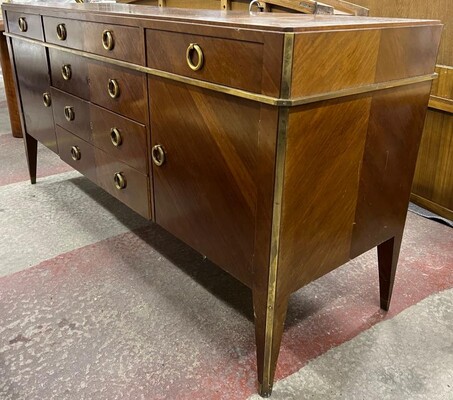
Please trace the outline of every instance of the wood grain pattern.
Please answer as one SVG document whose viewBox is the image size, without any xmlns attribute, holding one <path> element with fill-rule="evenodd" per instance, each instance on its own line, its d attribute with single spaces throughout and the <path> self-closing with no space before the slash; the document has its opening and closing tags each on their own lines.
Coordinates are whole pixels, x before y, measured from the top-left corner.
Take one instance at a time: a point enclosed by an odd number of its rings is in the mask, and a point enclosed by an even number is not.
<svg viewBox="0 0 453 400">
<path fill-rule="evenodd" d="M 445 24 L 442 33 L 442 38 L 436 63 L 440 64 L 453 66 L 453 9 L 453 2 L 450 0 L 438 0 L 428 3 L 424 0 L 413 0 L 404 2 L 392 0 L 354 0 L 354 3 L 368 8 L 370 12 L 370 16 L 377 17 L 417 18 L 432 19 L 440 20 Z"/>
<path fill-rule="evenodd" d="M 55 124 L 61 127 L 84 140 L 91 143 L 92 141 L 92 136 L 90 122 L 90 103 L 77 97 L 71 95 L 52 87 L 51 91 L 53 102 L 53 113 Z M 65 107 L 71 107 L 74 115 L 74 119 L 69 121 L 65 118 Z"/>
<path fill-rule="evenodd" d="M 95 159 L 94 148 L 92 145 L 62 128 L 56 125 L 56 133 L 58 140 L 60 158 L 72 167 L 80 172 L 89 179 L 97 184 L 96 162 Z M 71 149 L 74 145 L 79 149 L 81 156 L 79 160 L 74 160 L 71 155 Z"/>
<path fill-rule="evenodd" d="M 242 42 L 201 36 L 151 30 L 147 30 L 146 34 L 147 52 L 147 66 L 177 74 L 251 91 L 261 93 L 263 54 L 263 45 L 258 43 Z M 186 61 L 186 51 L 190 43 L 197 43 L 201 48 L 204 55 L 204 62 L 202 68 L 197 71 L 192 71 Z"/>
<path fill-rule="evenodd" d="M 329 92 L 349 87 L 354 87 L 374 83 L 376 63 L 378 55 L 380 36 L 380 30 L 366 30 L 360 31 L 346 30 L 344 31 L 336 31 L 316 33 L 305 33 L 296 35 L 294 47 L 293 78 L 292 97 L 299 97 L 318 93 Z"/>
<path fill-rule="evenodd" d="M 17 40 L 12 40 L 13 47 L 15 68 L 18 76 L 18 86 L 25 128 L 25 131 L 53 151 L 57 152 L 57 145 L 53 122 L 52 111 L 52 107 L 45 107 L 43 103 L 43 93 L 50 92 L 49 72 L 48 70 L 46 49 L 40 46 Z"/>
<path fill-rule="evenodd" d="M 412 190 L 412 200 L 418 204 L 431 210 L 453 221 L 453 114 L 441 111 L 433 110 L 429 110 L 427 114 L 423 135 L 421 141 L 420 148 Z"/>
<path fill-rule="evenodd" d="M 8 24 L 8 31 L 15 34 L 34 39 L 40 40 L 44 40 L 42 25 L 40 15 L 25 13 L 22 12 L 6 11 L 7 20 Z M 19 18 L 24 18 L 26 22 L 27 26 L 27 30 L 24 32 L 21 31 L 19 27 Z"/>
<path fill-rule="evenodd" d="M 12 65 L 9 55 L 6 38 L 3 34 L 4 30 L 4 22 L 0 18 L 0 60 L 1 70 L 3 77 L 5 93 L 8 109 L 12 135 L 15 137 L 22 137 L 22 130 L 19 112 L 18 101 L 15 90 Z"/>
<path fill-rule="evenodd" d="M 407 87 L 397 88 L 376 93 L 373 97 L 369 128 L 362 167 L 360 173 L 360 185 L 351 250 L 351 258 L 355 257 L 367 250 L 401 233 L 401 226 L 404 226 L 414 170 L 430 92 L 430 81 Z"/>
<path fill-rule="evenodd" d="M 148 177 L 118 160 L 102 150 L 94 148 L 96 164 L 97 184 L 116 198 L 147 219 L 151 218 L 150 210 L 149 191 L 149 181 Z M 120 190 L 115 187 L 114 176 L 115 173 L 121 173 L 126 181 L 126 187 Z"/>
<path fill-rule="evenodd" d="M 371 100 L 368 96 L 336 100 L 291 109 L 287 139 L 287 154 L 286 158 L 280 245 L 279 274 L 279 286 L 286 292 L 292 292 L 349 260 L 349 250 L 353 227 L 359 183 L 359 177 L 368 126 L 368 119 Z M 328 243 L 329 251 L 324 246 Z"/>
<path fill-rule="evenodd" d="M 141 30 L 137 27 L 133 27 L 109 24 L 96 23 L 52 17 L 44 17 L 43 19 L 46 42 L 89 52 L 142 65 L 144 65 L 145 57 L 142 50 L 144 38 Z M 107 50 L 103 47 L 102 36 L 105 30 L 111 31 L 114 42 L 114 46 L 112 50 Z M 58 39 L 56 28 L 58 24 L 64 24 L 67 32 L 67 36 L 65 40 Z"/>
<path fill-rule="evenodd" d="M 252 279 L 252 261 L 254 244 L 257 191 L 256 175 L 260 106 L 255 103 L 156 78 L 148 77 L 150 94 L 152 145 L 159 144 L 165 148 L 166 160 L 163 166 L 153 168 L 155 209 L 156 222 L 219 265 L 245 284 L 251 287 Z"/>
</svg>

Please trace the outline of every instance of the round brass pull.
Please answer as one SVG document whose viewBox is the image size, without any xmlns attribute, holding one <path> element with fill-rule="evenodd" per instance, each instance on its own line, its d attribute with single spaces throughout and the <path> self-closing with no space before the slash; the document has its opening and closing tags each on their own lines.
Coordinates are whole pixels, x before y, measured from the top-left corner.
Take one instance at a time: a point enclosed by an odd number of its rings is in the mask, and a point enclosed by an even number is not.
<svg viewBox="0 0 453 400">
<path fill-rule="evenodd" d="M 72 106 L 65 106 L 64 109 L 64 113 L 65 119 L 69 122 L 74 120 L 75 118 L 75 114 L 74 110 Z"/>
<path fill-rule="evenodd" d="M 75 161 L 77 161 L 81 159 L 81 154 L 80 149 L 76 146 L 72 146 L 71 149 L 71 158 Z"/>
<path fill-rule="evenodd" d="M 193 71 L 197 71 L 201 69 L 203 65 L 204 61 L 204 57 L 203 52 L 201 48 L 198 44 L 194 43 L 191 43 L 188 47 L 186 51 L 186 60 L 188 65 Z M 192 61 L 192 56 L 194 52 L 197 54 L 198 61 L 195 65 Z"/>
<path fill-rule="evenodd" d="M 114 46 L 114 40 L 112 31 L 106 30 L 104 30 L 102 34 L 102 41 L 103 47 L 104 49 L 109 51 L 113 50 Z"/>
<path fill-rule="evenodd" d="M 20 17 L 18 20 L 18 22 L 19 28 L 21 32 L 26 32 L 28 29 L 28 25 L 26 19 L 24 17 Z"/>
<path fill-rule="evenodd" d="M 61 68 L 61 72 L 63 79 L 67 81 L 70 79 L 71 79 L 72 74 L 71 65 L 67 64 L 64 64 Z"/>
<path fill-rule="evenodd" d="M 118 172 L 114 174 L 114 179 L 115 187 L 119 190 L 126 188 L 127 184 L 126 180 L 122 173 L 120 172 Z"/>
<path fill-rule="evenodd" d="M 65 40 L 67 36 L 67 32 L 66 29 L 65 24 L 61 23 L 57 25 L 56 30 L 57 36 L 59 40 Z"/>
<path fill-rule="evenodd" d="M 122 138 L 119 130 L 115 127 L 111 129 L 110 134 L 111 141 L 112 143 L 115 147 L 119 147 L 122 143 Z"/>
<path fill-rule="evenodd" d="M 120 93 L 120 89 L 118 83 L 116 79 L 109 79 L 108 84 L 108 92 L 110 97 L 114 99 L 119 97 Z"/>
<path fill-rule="evenodd" d="M 152 159 L 155 165 L 160 167 L 161 166 L 164 164 L 165 160 L 165 153 L 163 147 L 160 145 L 156 145 L 154 146 L 153 146 L 151 154 L 152 155 Z"/>
<path fill-rule="evenodd" d="M 43 98 L 43 102 L 45 107 L 50 107 L 51 105 L 51 98 L 50 93 L 46 92 L 44 92 L 42 96 Z"/>
</svg>

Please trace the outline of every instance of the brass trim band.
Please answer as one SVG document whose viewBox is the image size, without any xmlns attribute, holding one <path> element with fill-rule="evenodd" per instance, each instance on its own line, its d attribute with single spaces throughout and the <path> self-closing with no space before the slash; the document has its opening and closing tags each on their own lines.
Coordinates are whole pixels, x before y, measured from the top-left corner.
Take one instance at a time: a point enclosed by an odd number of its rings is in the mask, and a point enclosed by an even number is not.
<svg viewBox="0 0 453 400">
<path fill-rule="evenodd" d="M 321 101 L 344 97 L 414 84 L 436 79 L 438 75 L 437 73 L 430 74 L 384 82 L 380 83 L 376 83 L 329 92 L 301 97 L 292 99 L 288 98 L 278 98 L 257 93 L 254 93 L 239 89 L 227 87 L 219 84 L 199 80 L 143 66 L 136 64 L 78 50 L 64 47 L 24 37 L 20 35 L 4 32 L 4 35 L 11 38 L 21 40 L 45 47 L 59 50 L 91 59 L 142 72 L 155 76 L 206 89 L 274 106 L 290 107 L 318 102 Z M 287 33 L 286 36 L 293 33 Z"/>
</svg>

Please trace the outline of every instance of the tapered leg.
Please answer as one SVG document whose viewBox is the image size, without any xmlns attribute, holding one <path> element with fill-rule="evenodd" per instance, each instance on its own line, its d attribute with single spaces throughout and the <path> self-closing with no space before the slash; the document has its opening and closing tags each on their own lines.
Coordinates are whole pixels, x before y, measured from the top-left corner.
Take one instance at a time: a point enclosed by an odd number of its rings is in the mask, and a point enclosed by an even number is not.
<svg viewBox="0 0 453 400">
<path fill-rule="evenodd" d="M 269 300 L 267 291 L 257 291 L 253 290 L 253 298 L 255 317 L 255 329 L 257 352 L 257 363 L 259 387 L 259 394 L 263 397 L 268 397 L 271 395 L 274 377 L 282 336 L 288 305 L 288 295 L 275 295 L 275 302 Z"/>
<path fill-rule="evenodd" d="M 31 183 L 34 184 L 36 183 L 37 159 L 37 140 L 35 139 L 27 133 L 25 133 L 24 138 L 25 149 L 29 172 Z"/>
<path fill-rule="evenodd" d="M 397 265 L 398 261 L 402 238 L 402 233 L 394 237 L 379 245 L 378 246 L 379 283 L 380 287 L 380 307 L 385 310 L 388 311 L 391 299 Z"/>
</svg>

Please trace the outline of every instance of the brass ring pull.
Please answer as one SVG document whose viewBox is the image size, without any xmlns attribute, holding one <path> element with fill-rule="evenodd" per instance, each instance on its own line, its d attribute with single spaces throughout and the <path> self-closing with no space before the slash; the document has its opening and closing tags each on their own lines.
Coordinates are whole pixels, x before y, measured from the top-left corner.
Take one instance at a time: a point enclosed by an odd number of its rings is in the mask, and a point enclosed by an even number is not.
<svg viewBox="0 0 453 400">
<path fill-rule="evenodd" d="M 67 32 L 66 29 L 65 24 L 61 23 L 59 24 L 58 24 L 56 28 L 57 36 L 59 40 L 65 40 L 67 36 Z"/>
<path fill-rule="evenodd" d="M 108 92 L 110 97 L 114 99 L 119 97 L 120 93 L 120 89 L 118 83 L 116 79 L 109 79 L 108 84 Z"/>
<path fill-rule="evenodd" d="M 74 110 L 72 106 L 65 106 L 64 109 L 64 113 L 65 119 L 69 122 L 74 120 L 75 118 L 75 114 Z"/>
<path fill-rule="evenodd" d="M 18 20 L 18 22 L 19 28 L 21 32 L 26 32 L 28 29 L 28 25 L 26 19 L 24 17 L 20 17 Z"/>
<path fill-rule="evenodd" d="M 197 71 L 201 69 L 203 65 L 204 61 L 204 57 L 203 52 L 201 48 L 198 44 L 194 43 L 191 43 L 188 47 L 186 51 L 186 60 L 188 65 L 193 71 Z M 192 57 L 193 52 L 197 53 L 198 60 L 196 64 L 195 65 L 192 61 Z"/>
<path fill-rule="evenodd" d="M 81 154 L 80 149 L 76 146 L 72 146 L 70 151 L 71 153 L 71 158 L 75 161 L 77 161 L 81 159 Z"/>
<path fill-rule="evenodd" d="M 104 49 L 109 51 L 113 50 L 114 46 L 114 40 L 112 31 L 106 30 L 104 30 L 102 34 L 102 41 L 103 47 Z"/>
<path fill-rule="evenodd" d="M 119 190 L 126 188 L 127 184 L 126 180 L 122 173 L 120 172 L 118 172 L 114 174 L 114 179 L 115 187 Z"/>
<path fill-rule="evenodd" d="M 61 72 L 63 79 L 67 81 L 71 79 L 72 75 L 71 65 L 67 64 L 64 64 L 61 68 Z"/>
<path fill-rule="evenodd" d="M 165 160 L 165 152 L 162 146 L 160 145 L 156 145 L 154 146 L 153 146 L 151 154 L 152 155 L 152 159 L 155 165 L 160 167 L 161 166 L 164 164 Z"/>
<path fill-rule="evenodd" d="M 119 147 L 122 143 L 122 138 L 119 130 L 115 127 L 111 129 L 110 134 L 111 141 L 112 143 L 115 147 Z"/>
<path fill-rule="evenodd" d="M 43 102 L 45 107 L 50 107 L 51 105 L 51 98 L 50 93 L 46 92 L 44 92 L 42 96 L 43 98 Z"/>
</svg>

